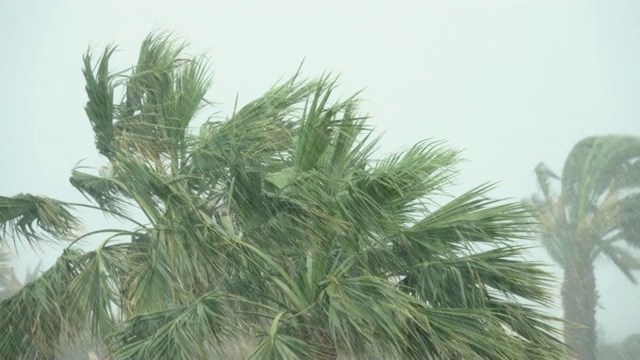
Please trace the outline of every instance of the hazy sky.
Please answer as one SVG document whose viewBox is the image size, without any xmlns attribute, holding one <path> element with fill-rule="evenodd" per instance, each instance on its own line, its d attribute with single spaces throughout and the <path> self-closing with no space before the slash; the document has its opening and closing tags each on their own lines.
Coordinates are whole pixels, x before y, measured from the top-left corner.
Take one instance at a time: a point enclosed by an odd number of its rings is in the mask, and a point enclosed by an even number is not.
<svg viewBox="0 0 640 360">
<path fill-rule="evenodd" d="M 640 135 L 640 1 L 443 1 L 421 2 L 372 1 L 316 2 L 310 1 L 257 3 L 240 1 L 233 5 L 209 1 L 91 1 L 92 6 L 76 1 L 40 2 L 15 0 L 0 3 L 0 194 L 10 196 L 25 191 L 67 200 L 82 200 L 67 181 L 72 168 L 81 158 L 95 166 L 103 163 L 94 150 L 91 128 L 82 108 L 86 100 L 80 60 L 89 45 L 99 48 L 112 42 L 121 45 L 112 62 L 115 71 L 134 64 L 141 41 L 152 30 L 172 30 L 192 43 L 191 52 L 209 55 L 214 73 L 214 86 L 208 98 L 220 104 L 217 110 L 223 116 L 228 113 L 238 92 L 241 105 L 258 96 L 279 79 L 293 74 L 304 58 L 303 73 L 308 76 L 318 76 L 325 70 L 341 74 L 340 94 L 344 97 L 364 88 L 362 110 L 371 114 L 378 131 L 384 133 L 383 152 L 391 152 L 426 138 L 445 139 L 454 147 L 465 150 L 457 192 L 487 181 L 502 181 L 494 196 L 521 198 L 536 192 L 533 169 L 541 160 L 558 172 L 574 143 L 587 136 L 614 133 Z M 616 341 L 640 329 L 640 287 L 633 287 L 604 260 L 597 271 L 602 308 L 598 310 L 598 323 L 605 328 L 605 340 Z M 18 267 L 33 266 L 38 260 L 32 251 L 21 251 Z M 41 254 L 46 265 L 52 264 L 61 248 L 48 246 Z M 100 224 L 100 217 L 92 216 L 89 226 Z M 533 255 L 547 262 L 544 251 Z"/>
</svg>

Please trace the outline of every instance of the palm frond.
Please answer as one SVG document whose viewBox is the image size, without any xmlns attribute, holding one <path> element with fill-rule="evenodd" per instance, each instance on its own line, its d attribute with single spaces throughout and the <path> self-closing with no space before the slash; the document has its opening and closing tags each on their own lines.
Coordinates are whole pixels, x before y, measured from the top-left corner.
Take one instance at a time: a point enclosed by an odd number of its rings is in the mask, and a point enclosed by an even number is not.
<svg viewBox="0 0 640 360">
<path fill-rule="evenodd" d="M 10 265 L 11 254 L 8 249 L 4 245 L 0 245 L 0 300 L 3 300 L 13 294 L 14 287 L 15 273 Z"/>
<path fill-rule="evenodd" d="M 445 230 L 451 232 L 446 235 L 432 236 L 450 241 L 465 242 L 465 241 L 481 243 L 486 241 L 494 243 L 510 239 L 525 239 L 529 237 L 528 232 L 533 221 L 529 218 L 530 210 L 521 203 L 507 203 L 503 201 L 486 197 L 486 193 L 492 189 L 494 185 L 488 184 L 471 190 L 453 199 L 416 223 L 407 233 L 412 234 L 419 234 L 423 232 Z"/>
<path fill-rule="evenodd" d="M 342 104 L 328 105 L 328 102 L 335 87 L 335 81 L 328 78 L 321 78 L 317 83 L 313 93 L 305 106 L 304 112 L 301 117 L 299 130 L 296 138 L 295 165 L 296 170 L 302 172 L 310 170 L 316 166 L 330 144 L 333 131 L 333 124 L 336 115 L 346 106 Z"/>
<path fill-rule="evenodd" d="M 130 263 L 128 257 L 132 255 L 127 251 L 131 248 L 130 244 L 109 245 L 105 243 L 96 250 L 82 255 L 81 262 L 75 266 L 78 273 L 68 285 L 65 301 L 73 311 L 66 316 L 66 320 L 72 334 L 82 333 L 88 323 L 90 332 L 94 341 L 99 342 L 112 332 L 117 320 L 117 315 L 114 310 L 120 302 L 120 295 L 122 291 L 122 277 L 129 272 Z"/>
<path fill-rule="evenodd" d="M 266 360 L 271 359 L 306 359 L 308 358 L 321 359 L 325 357 L 331 358 L 333 349 L 323 349 L 317 345 L 313 345 L 295 336 L 287 335 L 287 331 L 286 324 L 282 325 L 280 320 L 285 313 L 281 312 L 275 316 L 270 327 L 268 334 L 266 334 L 261 342 L 249 357 L 249 359 L 262 359 Z"/>
<path fill-rule="evenodd" d="M 625 242 L 633 247 L 640 248 L 640 194 L 637 193 L 626 196 L 618 201 L 618 210 L 616 220 L 617 223 L 621 229 L 621 232 Z"/>
<path fill-rule="evenodd" d="M 348 190 L 359 205 L 360 209 L 368 208 L 373 212 L 363 214 L 363 219 L 371 217 L 389 217 L 391 221 L 400 224 L 408 223 L 424 206 L 416 200 L 423 199 L 428 195 L 440 195 L 455 173 L 451 167 L 458 161 L 456 151 L 443 149 L 440 143 L 434 142 L 422 142 L 415 145 L 405 152 L 392 155 L 377 163 L 367 171 L 361 174 L 357 174 L 350 182 Z M 373 211 L 378 209 L 379 213 Z"/>
<path fill-rule="evenodd" d="M 631 254 L 628 249 L 625 249 L 610 243 L 602 243 L 600 251 L 609 259 L 613 262 L 616 266 L 633 284 L 637 284 L 637 279 L 633 272 L 640 270 L 640 258 Z"/>
<path fill-rule="evenodd" d="M 575 203 L 570 213 L 574 218 L 590 212 L 601 194 L 611 187 L 617 177 L 625 177 L 628 167 L 640 157 L 640 140 L 634 137 L 611 136 L 591 137 L 587 138 L 576 144 L 568 156 L 563 169 L 562 181 L 563 193 L 570 198 L 576 198 Z M 582 174 L 589 174 L 589 176 L 582 176 Z"/>
<path fill-rule="evenodd" d="M 241 301 L 241 299 L 230 298 L 225 293 L 215 292 L 210 292 L 188 305 L 169 307 L 159 311 L 135 316 L 123 323 L 118 330 L 109 337 L 108 341 L 115 359 L 160 358 L 183 359 L 191 359 L 195 356 L 204 357 L 211 352 L 225 340 L 232 338 L 241 324 L 241 319 L 229 305 L 229 301 Z"/>
<path fill-rule="evenodd" d="M 8 234 L 15 240 L 25 241 L 32 245 L 39 241 L 56 241 L 70 238 L 79 223 L 78 219 L 70 213 L 70 207 L 64 203 L 50 198 L 25 194 L 20 194 L 13 197 L 6 197 L 0 196 L 0 229 L 3 236 L 0 240 Z"/>
<path fill-rule="evenodd" d="M 69 180 L 72 185 L 85 196 L 88 200 L 93 201 L 102 208 L 107 210 L 111 214 L 117 214 L 124 213 L 125 202 L 121 195 L 121 190 L 116 181 L 112 178 L 97 176 L 74 170 Z"/>
<path fill-rule="evenodd" d="M 36 280 L 28 284 L 17 293 L 4 301 L 0 302 L 0 318 L 2 322 L 0 329 L 0 354 L 23 359 L 44 358 L 53 358 L 61 351 L 59 344 L 60 339 L 65 333 L 65 317 L 70 311 L 65 302 L 66 285 L 70 283 L 77 273 L 80 253 L 72 250 L 65 250 L 64 254 L 59 258 L 54 266 L 45 272 Z"/>
<path fill-rule="evenodd" d="M 560 179 L 557 175 L 550 170 L 545 164 L 541 163 L 536 166 L 535 171 L 538 184 L 547 203 L 547 204 L 551 204 L 553 196 L 552 195 L 550 185 L 550 179 L 558 180 Z"/>
<path fill-rule="evenodd" d="M 83 58 L 84 65 L 83 72 L 86 82 L 85 88 L 88 98 L 85 110 L 94 130 L 96 146 L 99 153 L 109 158 L 112 156 L 114 141 L 114 130 L 113 126 L 114 116 L 114 108 L 113 104 L 114 96 L 113 76 L 109 72 L 109 61 L 116 48 L 110 46 L 105 48 L 103 55 L 98 59 L 96 68 L 92 64 L 92 57 L 91 53 L 87 53 Z"/>
<path fill-rule="evenodd" d="M 126 97 L 124 103 L 118 107 L 118 128 L 124 146 L 141 150 L 140 145 L 145 144 L 147 149 L 152 151 L 149 155 L 158 156 L 161 152 L 172 156 L 173 171 L 177 171 L 186 157 L 186 138 L 188 127 L 204 103 L 204 97 L 211 84 L 208 67 L 204 58 L 187 58 L 183 54 L 187 46 L 185 42 L 177 43 L 170 34 L 149 35 L 143 42 L 138 61 L 131 74 L 121 82 L 126 88 Z"/>
</svg>

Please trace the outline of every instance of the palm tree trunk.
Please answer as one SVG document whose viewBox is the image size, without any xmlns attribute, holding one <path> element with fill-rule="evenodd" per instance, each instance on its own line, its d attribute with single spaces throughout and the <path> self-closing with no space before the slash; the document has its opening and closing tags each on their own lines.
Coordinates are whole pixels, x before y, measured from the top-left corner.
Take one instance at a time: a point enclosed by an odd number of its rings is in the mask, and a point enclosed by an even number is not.
<svg viewBox="0 0 640 360">
<path fill-rule="evenodd" d="M 576 359 L 585 360 L 596 360 L 596 323 L 595 314 L 598 297 L 596 286 L 593 264 L 585 258 L 566 264 L 564 271 L 564 279 L 561 292 L 564 314 L 565 319 L 571 323 L 565 325 L 564 338 L 567 345 L 576 352 Z"/>
</svg>

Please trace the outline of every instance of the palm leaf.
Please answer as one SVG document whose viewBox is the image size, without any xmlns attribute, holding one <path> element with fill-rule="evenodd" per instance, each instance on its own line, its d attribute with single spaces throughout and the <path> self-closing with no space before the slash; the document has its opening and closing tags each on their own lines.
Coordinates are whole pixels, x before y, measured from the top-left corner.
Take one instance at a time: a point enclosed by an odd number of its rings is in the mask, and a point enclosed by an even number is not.
<svg viewBox="0 0 640 360">
<path fill-rule="evenodd" d="M 92 65 L 92 55 L 88 52 L 83 58 L 84 65 L 83 72 L 86 82 L 86 91 L 88 98 L 85 110 L 94 130 L 96 146 L 98 152 L 109 158 L 112 154 L 114 143 L 114 130 L 113 126 L 114 114 L 113 98 L 114 92 L 112 81 L 113 77 L 109 72 L 109 61 L 116 48 L 112 46 L 105 48 L 103 55 L 98 60 L 95 69 Z"/>
<path fill-rule="evenodd" d="M 74 170 L 70 178 L 70 183 L 88 199 L 94 201 L 97 205 L 111 213 L 120 214 L 124 212 L 124 207 L 125 203 L 120 195 L 122 191 L 115 180 L 112 178 L 96 176 L 76 170 Z"/>
<path fill-rule="evenodd" d="M 53 358 L 60 352 L 59 341 L 66 331 L 64 326 L 66 316 L 71 312 L 64 301 L 66 286 L 77 274 L 78 264 L 81 264 L 79 251 L 66 250 L 53 267 L 46 271 L 36 280 L 28 284 L 16 294 L 0 303 L 0 318 L 4 324 L 0 328 L 0 354 L 26 359 L 41 358 Z"/>
<path fill-rule="evenodd" d="M 218 292 L 210 292 L 188 305 L 170 307 L 157 312 L 134 316 L 121 325 L 119 330 L 109 337 L 114 359 L 152 358 L 191 359 L 195 356 L 205 357 L 216 345 L 220 346 L 223 340 L 229 339 L 240 325 L 240 319 L 234 311 L 228 305 L 229 300 L 236 301 L 241 299 L 228 298 L 226 294 Z"/>
<path fill-rule="evenodd" d="M 75 228 L 79 225 L 79 220 L 69 212 L 70 207 L 64 203 L 53 199 L 27 194 L 20 194 L 13 197 L 6 197 L 0 196 L 0 230 L 4 236 L 8 234 L 16 240 L 23 240 L 33 245 L 36 241 L 65 239 L 71 237 Z M 54 238 L 45 237 L 47 234 Z"/>
</svg>

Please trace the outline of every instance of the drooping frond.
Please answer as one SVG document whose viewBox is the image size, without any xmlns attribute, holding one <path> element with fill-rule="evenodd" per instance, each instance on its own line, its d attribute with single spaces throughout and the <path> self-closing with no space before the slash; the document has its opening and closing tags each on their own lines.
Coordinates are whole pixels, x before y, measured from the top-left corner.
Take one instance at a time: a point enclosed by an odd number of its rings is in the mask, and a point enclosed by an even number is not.
<svg viewBox="0 0 640 360">
<path fill-rule="evenodd" d="M 53 358 L 62 351 L 59 346 L 60 337 L 65 333 L 65 315 L 75 309 L 69 309 L 65 300 L 67 286 L 77 274 L 79 269 L 75 266 L 81 256 L 79 252 L 68 250 L 59 258 L 54 266 L 45 272 L 36 280 L 28 284 L 16 294 L 0 303 L 0 354 L 7 358 L 27 359 L 44 358 Z"/>
<path fill-rule="evenodd" d="M 636 276 L 633 272 L 640 270 L 640 258 L 633 254 L 627 249 L 621 247 L 614 244 L 605 242 L 605 243 L 600 244 L 601 248 L 599 251 L 616 265 L 617 268 L 634 284 L 638 283 Z"/>
<path fill-rule="evenodd" d="M 330 358 L 334 355 L 330 352 L 325 353 L 317 349 L 318 345 L 312 345 L 299 338 L 274 331 L 266 336 L 251 355 L 248 359 L 262 359 L 266 360 L 289 359 L 293 360 L 314 358 L 315 359 Z"/>
<path fill-rule="evenodd" d="M 79 223 L 78 219 L 70 213 L 70 207 L 64 203 L 56 200 L 45 197 L 26 194 L 20 194 L 13 197 L 0 197 L 0 240 L 4 240 L 7 235 L 13 237 L 14 241 L 19 240 L 23 240 L 33 245 L 36 241 L 50 240 L 55 241 L 69 238 Z"/>
<path fill-rule="evenodd" d="M 112 332 L 118 318 L 118 314 L 115 310 L 117 305 L 121 305 L 121 298 L 124 275 L 130 272 L 131 244 L 110 244 L 105 243 L 95 250 L 82 255 L 74 265 L 77 274 L 68 284 L 65 295 L 65 302 L 70 310 L 64 317 L 72 335 L 81 334 L 88 325 L 93 340 L 99 343 Z"/>
<path fill-rule="evenodd" d="M 97 176 L 74 170 L 70 178 L 70 183 L 90 201 L 94 201 L 97 205 L 113 214 L 117 214 L 124 213 L 124 207 L 125 203 L 121 193 L 122 190 L 113 178 Z"/>
</svg>

